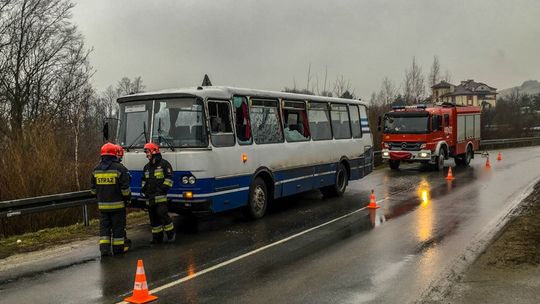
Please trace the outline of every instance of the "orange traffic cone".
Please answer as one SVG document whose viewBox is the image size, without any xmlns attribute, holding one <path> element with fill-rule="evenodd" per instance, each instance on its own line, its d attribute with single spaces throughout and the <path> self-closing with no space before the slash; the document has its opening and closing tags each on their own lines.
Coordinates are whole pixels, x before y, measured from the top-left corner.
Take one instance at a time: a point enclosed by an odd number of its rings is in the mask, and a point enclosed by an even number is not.
<svg viewBox="0 0 540 304">
<path fill-rule="evenodd" d="M 450 181 L 455 179 L 454 178 L 452 172 L 452 167 L 449 167 L 448 172 L 448 176 L 447 174 L 446 180 Z"/>
<path fill-rule="evenodd" d="M 374 195 L 374 190 L 372 190 L 371 193 L 370 198 L 370 202 L 367 207 L 369 209 L 375 209 L 379 208 L 379 207 L 376 202 L 375 193 Z"/>
<path fill-rule="evenodd" d="M 502 159 L 502 155 L 500 151 L 498 152 L 497 161 L 501 161 Z"/>
<path fill-rule="evenodd" d="M 134 286 L 133 292 L 133 296 L 123 299 L 130 303 L 135 303 L 139 304 L 142 303 L 146 303 L 157 299 L 157 297 L 149 294 L 145 273 L 142 260 L 138 260 Z"/>
<path fill-rule="evenodd" d="M 485 167 L 487 168 L 491 168 L 490 161 L 489 160 L 489 156 L 486 161 Z"/>
</svg>

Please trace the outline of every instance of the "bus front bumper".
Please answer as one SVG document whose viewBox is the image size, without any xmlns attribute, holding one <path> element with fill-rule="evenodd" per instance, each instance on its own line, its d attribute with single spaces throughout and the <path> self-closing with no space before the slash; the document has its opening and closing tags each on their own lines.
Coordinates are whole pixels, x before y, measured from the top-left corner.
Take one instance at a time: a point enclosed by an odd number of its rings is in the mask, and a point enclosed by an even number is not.
<svg viewBox="0 0 540 304">
<path fill-rule="evenodd" d="M 170 211 L 175 212 L 181 213 L 188 212 L 192 212 L 201 213 L 212 212 L 212 203 L 210 199 L 182 199 L 174 198 L 169 200 L 168 205 Z"/>
<path fill-rule="evenodd" d="M 187 213 L 191 212 L 200 213 L 212 212 L 212 203 L 210 199 L 187 199 L 173 198 L 169 198 L 167 205 L 169 211 L 177 213 Z M 134 197 L 132 199 L 130 207 L 145 209 L 148 209 L 145 199 L 140 197 Z"/>
<path fill-rule="evenodd" d="M 382 152 L 382 158 L 385 159 L 397 160 L 412 161 L 431 161 L 432 154 L 430 150 L 410 151 L 397 151 L 393 150 L 383 149 Z"/>
</svg>

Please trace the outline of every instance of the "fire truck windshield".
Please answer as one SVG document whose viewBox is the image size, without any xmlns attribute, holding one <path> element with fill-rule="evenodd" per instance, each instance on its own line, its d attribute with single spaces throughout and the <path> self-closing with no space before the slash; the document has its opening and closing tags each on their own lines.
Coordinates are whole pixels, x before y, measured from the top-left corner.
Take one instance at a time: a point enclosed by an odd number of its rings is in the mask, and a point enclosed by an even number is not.
<svg viewBox="0 0 540 304">
<path fill-rule="evenodd" d="M 409 134 L 423 134 L 428 133 L 429 127 L 428 129 L 429 121 L 427 115 L 420 115 L 414 116 L 409 114 L 409 115 L 390 114 L 385 116 L 384 121 L 384 133 Z"/>
</svg>

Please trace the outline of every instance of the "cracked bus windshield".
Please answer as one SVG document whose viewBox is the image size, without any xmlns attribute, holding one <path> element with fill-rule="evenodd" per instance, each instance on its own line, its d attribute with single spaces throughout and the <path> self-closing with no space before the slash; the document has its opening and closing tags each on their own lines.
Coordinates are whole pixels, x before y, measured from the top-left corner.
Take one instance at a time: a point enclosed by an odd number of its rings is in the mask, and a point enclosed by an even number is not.
<svg viewBox="0 0 540 304">
<path fill-rule="evenodd" d="M 155 115 L 154 120 L 154 125 L 152 135 L 152 140 L 157 143 L 162 147 L 204 147 L 208 146 L 206 131 L 204 124 L 203 105 L 202 101 L 192 98 L 178 98 L 174 99 L 168 99 L 156 100 L 154 111 Z"/>
<path fill-rule="evenodd" d="M 120 119 L 121 123 L 119 133 L 119 144 L 125 147 L 142 148 L 146 142 L 149 133 L 150 123 L 150 119 L 149 112 L 152 107 L 152 101 L 138 101 L 120 104 Z"/>
</svg>

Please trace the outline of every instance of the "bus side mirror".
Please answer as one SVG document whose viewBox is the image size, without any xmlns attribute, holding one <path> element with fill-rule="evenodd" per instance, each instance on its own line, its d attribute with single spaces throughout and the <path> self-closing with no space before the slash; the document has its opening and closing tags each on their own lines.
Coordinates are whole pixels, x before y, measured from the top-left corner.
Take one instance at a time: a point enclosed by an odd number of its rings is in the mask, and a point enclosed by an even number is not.
<svg viewBox="0 0 540 304">
<path fill-rule="evenodd" d="M 105 122 L 103 128 L 103 137 L 106 142 L 109 138 L 109 126 L 108 122 Z"/>
</svg>

